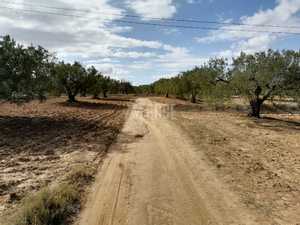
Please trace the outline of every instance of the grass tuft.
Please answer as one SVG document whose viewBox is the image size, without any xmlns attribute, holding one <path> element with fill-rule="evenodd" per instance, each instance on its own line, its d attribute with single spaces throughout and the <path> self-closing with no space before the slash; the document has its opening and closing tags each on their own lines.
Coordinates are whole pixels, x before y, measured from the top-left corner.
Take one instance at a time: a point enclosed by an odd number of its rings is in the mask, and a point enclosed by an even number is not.
<svg viewBox="0 0 300 225">
<path fill-rule="evenodd" d="M 68 224 L 68 219 L 77 212 L 80 207 L 80 203 L 81 193 L 84 189 L 84 187 L 93 181 L 96 169 L 89 166 L 80 166 L 73 169 L 66 177 L 64 182 L 52 188 L 45 188 L 33 195 L 24 199 L 19 211 L 14 215 L 15 220 L 11 223 L 14 225 L 63 225 Z"/>
<path fill-rule="evenodd" d="M 94 176 L 96 172 L 96 169 L 90 166 L 86 165 L 87 166 L 79 166 L 75 168 L 67 175 L 66 179 L 69 184 L 81 187 L 90 183 L 94 180 Z"/>
<path fill-rule="evenodd" d="M 74 186 L 67 184 L 62 184 L 52 189 L 46 187 L 34 195 L 24 200 L 23 204 L 18 216 L 17 217 L 17 221 L 13 224 L 18 225 L 58 225 L 65 224 L 67 218 L 76 212 L 76 208 L 78 208 L 79 200 L 80 196 L 78 192 Z"/>
</svg>

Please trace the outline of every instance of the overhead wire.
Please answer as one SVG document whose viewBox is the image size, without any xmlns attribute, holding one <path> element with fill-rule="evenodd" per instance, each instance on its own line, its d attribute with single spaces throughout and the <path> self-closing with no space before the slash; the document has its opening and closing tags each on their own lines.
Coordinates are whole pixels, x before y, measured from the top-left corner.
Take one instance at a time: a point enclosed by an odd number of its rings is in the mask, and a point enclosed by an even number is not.
<svg viewBox="0 0 300 225">
<path fill-rule="evenodd" d="M 92 13 L 90 12 L 98 13 L 106 15 L 119 16 L 123 17 L 134 18 L 152 20 L 157 20 L 171 22 L 183 22 L 208 24 L 225 25 L 241 26 L 258 27 L 265 27 L 291 29 L 300 29 L 300 26 L 286 26 L 275 24 L 251 24 L 235 22 L 223 22 L 217 21 L 203 20 L 192 18 L 164 18 L 143 16 L 127 14 L 119 13 L 109 13 L 96 10 L 84 9 L 79 9 L 63 7 L 44 5 L 29 3 L 23 3 L 21 4 L 19 3 L 2 0 L 1 3 L 6 3 L 10 5 L 20 5 L 18 6 L 24 5 L 36 7 L 43 8 L 59 10 L 68 11 L 87 13 Z"/>
<path fill-rule="evenodd" d="M 237 32 L 245 32 L 262 33 L 279 34 L 300 35 L 300 32 L 287 31 L 277 30 L 276 31 L 272 30 L 263 30 L 245 29 L 226 27 L 219 27 L 201 26 L 197 26 L 177 24 L 172 23 L 172 24 L 168 23 L 168 24 L 164 23 L 150 22 L 137 21 L 122 19 L 110 19 L 104 18 L 103 20 L 107 22 L 112 22 L 112 21 L 125 24 L 131 24 L 149 26 L 163 27 L 172 28 L 193 29 L 194 30 L 219 30 Z M 22 8 L 24 9 L 10 7 L 8 6 L 1 6 L 1 3 L 0 5 L 0 9 L 6 9 L 28 13 L 46 14 L 50 15 L 61 16 L 79 18 L 91 18 L 86 16 L 88 15 L 69 14 L 58 12 L 49 11 L 33 9 L 28 9 Z"/>
</svg>

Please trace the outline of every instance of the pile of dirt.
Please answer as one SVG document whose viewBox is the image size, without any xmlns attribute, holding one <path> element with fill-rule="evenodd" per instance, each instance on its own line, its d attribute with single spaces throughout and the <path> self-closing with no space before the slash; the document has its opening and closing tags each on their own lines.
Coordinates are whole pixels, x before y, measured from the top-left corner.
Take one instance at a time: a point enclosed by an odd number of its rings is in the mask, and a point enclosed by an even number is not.
<svg viewBox="0 0 300 225">
<path fill-rule="evenodd" d="M 114 142 L 124 123 L 130 102 L 125 99 L 101 100 L 91 100 L 87 98 L 79 98 L 80 102 L 72 104 L 66 103 L 66 98 L 51 99 L 44 103 L 34 102 L 18 106 L 14 104 L 6 103 L 1 103 L 0 110 L 0 216 L 8 210 L 15 206 L 23 197 L 49 184 L 58 183 L 64 178 L 66 174 L 75 168 L 82 165 L 89 165 L 94 166 L 98 164 L 108 147 Z"/>
</svg>

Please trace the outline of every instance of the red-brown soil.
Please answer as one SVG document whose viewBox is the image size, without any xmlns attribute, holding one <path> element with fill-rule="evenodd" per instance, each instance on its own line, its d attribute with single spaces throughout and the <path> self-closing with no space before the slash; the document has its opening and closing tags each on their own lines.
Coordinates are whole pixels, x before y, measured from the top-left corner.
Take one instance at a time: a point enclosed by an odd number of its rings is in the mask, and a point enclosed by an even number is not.
<svg viewBox="0 0 300 225">
<path fill-rule="evenodd" d="M 18 105 L 7 103 L 0 103 L 0 214 L 13 207 L 26 195 L 41 188 L 46 185 L 58 182 L 65 177 L 65 175 L 77 166 L 86 165 L 97 166 L 103 155 L 108 148 L 114 141 L 124 123 L 130 102 L 126 98 L 119 99 L 91 100 L 88 98 L 80 98 L 78 103 L 70 104 L 66 102 L 66 98 L 53 98 L 44 103 L 40 103 L 36 101 L 18 106 Z"/>
</svg>

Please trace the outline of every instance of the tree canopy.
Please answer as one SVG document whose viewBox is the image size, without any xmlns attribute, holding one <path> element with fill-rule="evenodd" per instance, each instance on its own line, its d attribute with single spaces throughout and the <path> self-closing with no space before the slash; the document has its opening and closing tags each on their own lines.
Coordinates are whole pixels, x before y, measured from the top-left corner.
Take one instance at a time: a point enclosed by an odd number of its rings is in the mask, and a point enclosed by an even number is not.
<svg viewBox="0 0 300 225">
<path fill-rule="evenodd" d="M 126 94 L 134 92 L 134 88 L 129 81 L 119 81 L 103 75 L 93 66 L 86 68 L 79 62 L 70 63 L 58 62 L 54 56 L 41 46 L 35 47 L 33 46 L 25 47 L 19 44 L 9 36 L 4 36 L 0 42 L 0 99 L 15 102 L 24 102 L 37 98 L 41 100 L 45 100 L 48 94 L 52 94 L 59 95 L 63 93 L 67 94 L 69 102 L 75 102 L 78 94 L 85 96 L 90 93 L 95 99 L 102 93 L 105 98 L 108 93 L 122 93 Z"/>
<path fill-rule="evenodd" d="M 209 62 L 199 67 L 183 72 L 176 76 L 171 78 L 164 78 L 157 81 L 150 85 L 139 87 L 139 92 L 149 93 L 168 96 L 171 95 L 181 98 L 187 98 L 194 103 L 198 100 L 203 100 L 213 102 L 223 101 L 235 95 L 241 96 L 248 100 L 251 111 L 249 115 L 259 117 L 262 104 L 267 100 L 271 100 L 275 97 L 291 97 L 299 102 L 300 92 L 300 52 L 290 50 L 278 51 L 269 50 L 252 54 L 241 53 L 238 57 L 232 59 L 232 63 L 228 63 L 228 60 L 223 58 L 216 58 L 209 60 Z"/>
<path fill-rule="evenodd" d="M 23 101 L 28 101 L 34 98 L 44 99 L 48 88 L 51 69 L 51 64 L 52 56 L 48 51 L 41 47 L 35 47 L 31 46 L 27 47 L 18 44 L 8 36 L 5 36 L 0 42 L 0 98 L 18 102 Z"/>
<path fill-rule="evenodd" d="M 242 54 L 233 60 L 232 81 L 233 86 L 238 90 L 238 93 L 248 99 L 251 109 L 251 116 L 259 117 L 262 104 L 267 100 L 275 96 L 288 96 L 291 91 L 298 92 L 300 91 L 295 89 L 299 83 L 297 80 L 299 75 L 299 57 L 299 52 L 287 51 L 280 52 L 278 51 L 268 50 L 270 51 L 251 54 L 240 53 Z"/>
</svg>

